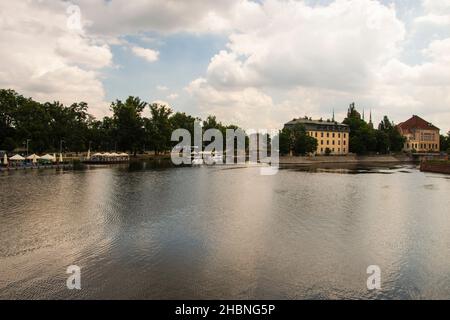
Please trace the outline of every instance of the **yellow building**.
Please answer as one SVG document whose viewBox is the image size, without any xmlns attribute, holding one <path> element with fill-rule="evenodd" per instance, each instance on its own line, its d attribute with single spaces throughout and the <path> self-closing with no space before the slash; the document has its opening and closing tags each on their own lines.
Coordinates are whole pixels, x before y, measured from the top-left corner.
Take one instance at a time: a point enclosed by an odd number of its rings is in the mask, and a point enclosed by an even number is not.
<svg viewBox="0 0 450 320">
<path fill-rule="evenodd" d="M 430 123 L 419 117 L 413 114 L 413 117 L 397 126 L 400 132 L 406 139 L 404 147 L 404 151 L 410 152 L 427 153 L 427 152 L 434 153 L 440 152 L 440 129 L 436 127 Z"/>
<path fill-rule="evenodd" d="M 343 124 L 333 121 L 313 120 L 305 118 L 303 119 L 295 119 L 284 125 L 288 128 L 300 124 L 304 126 L 308 135 L 316 139 L 318 143 L 316 154 L 323 155 L 327 153 L 328 148 L 331 155 L 345 155 L 349 153 L 349 136 L 350 130 L 348 125 Z"/>
</svg>

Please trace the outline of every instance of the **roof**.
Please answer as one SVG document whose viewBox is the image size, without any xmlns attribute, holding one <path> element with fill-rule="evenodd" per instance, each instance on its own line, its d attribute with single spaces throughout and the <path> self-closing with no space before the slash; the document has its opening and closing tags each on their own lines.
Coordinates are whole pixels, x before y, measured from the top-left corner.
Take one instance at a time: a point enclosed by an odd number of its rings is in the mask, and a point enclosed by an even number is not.
<svg viewBox="0 0 450 320">
<path fill-rule="evenodd" d="M 298 119 L 294 119 L 291 121 L 285 124 L 285 127 L 291 127 L 297 124 L 300 124 L 304 126 L 306 130 L 317 131 L 348 131 L 350 130 L 348 125 L 336 122 L 323 120 L 314 120 L 302 118 Z"/>
<path fill-rule="evenodd" d="M 432 124 L 432 123 L 428 122 L 420 117 L 414 114 L 411 118 L 406 121 L 399 124 L 398 127 L 404 131 L 410 131 L 415 129 L 430 130 L 439 130 L 437 131 L 441 130 Z"/>
</svg>

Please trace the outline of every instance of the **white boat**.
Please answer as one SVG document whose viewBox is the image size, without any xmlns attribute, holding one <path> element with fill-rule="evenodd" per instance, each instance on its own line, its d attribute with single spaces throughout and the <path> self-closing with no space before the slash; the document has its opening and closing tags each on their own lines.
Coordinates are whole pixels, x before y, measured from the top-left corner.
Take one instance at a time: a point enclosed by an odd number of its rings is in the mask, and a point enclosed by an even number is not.
<svg viewBox="0 0 450 320">
<path fill-rule="evenodd" d="M 204 160 L 201 158 L 194 158 L 192 161 L 192 165 L 195 166 L 203 165 L 204 164 Z"/>
<path fill-rule="evenodd" d="M 223 155 L 215 155 L 213 152 L 209 151 L 203 151 L 197 152 L 199 151 L 195 151 L 191 153 L 192 159 L 192 165 L 195 166 L 206 164 L 208 165 L 223 164 Z"/>
<path fill-rule="evenodd" d="M 223 155 L 214 155 L 212 158 L 213 163 L 216 164 L 223 164 L 224 162 Z"/>
</svg>

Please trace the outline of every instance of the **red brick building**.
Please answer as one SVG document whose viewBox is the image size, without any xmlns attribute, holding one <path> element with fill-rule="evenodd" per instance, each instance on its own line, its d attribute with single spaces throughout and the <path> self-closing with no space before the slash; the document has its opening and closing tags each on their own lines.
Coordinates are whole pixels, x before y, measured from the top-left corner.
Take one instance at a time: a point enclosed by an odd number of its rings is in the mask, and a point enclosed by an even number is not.
<svg viewBox="0 0 450 320">
<path fill-rule="evenodd" d="M 402 135 L 407 138 L 404 147 L 404 151 L 413 152 L 420 152 L 424 153 L 429 152 L 434 152 L 432 153 L 440 152 L 440 129 L 423 119 L 418 116 L 413 115 L 413 117 L 404 122 L 400 123 L 397 127 Z"/>
</svg>

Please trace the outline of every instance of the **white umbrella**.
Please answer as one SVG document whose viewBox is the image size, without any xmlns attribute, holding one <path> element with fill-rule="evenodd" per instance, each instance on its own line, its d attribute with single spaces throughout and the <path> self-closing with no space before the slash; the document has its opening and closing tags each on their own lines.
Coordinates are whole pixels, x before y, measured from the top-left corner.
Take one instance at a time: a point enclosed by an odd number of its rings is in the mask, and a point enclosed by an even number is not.
<svg viewBox="0 0 450 320">
<path fill-rule="evenodd" d="M 92 156 L 96 157 L 103 156 L 103 154 L 101 153 L 96 153 Z"/>
<path fill-rule="evenodd" d="M 39 158 L 42 160 L 44 160 L 53 161 L 54 159 L 54 157 L 52 155 L 48 154 L 45 155 Z"/>
<path fill-rule="evenodd" d="M 117 157 L 120 155 L 116 153 L 111 153 L 110 156 L 113 157 Z"/>
<path fill-rule="evenodd" d="M 120 156 L 124 157 L 128 157 L 128 154 L 126 153 L 121 153 Z"/>
<path fill-rule="evenodd" d="M 25 159 L 30 160 L 39 159 L 40 157 L 35 154 L 33 154 L 29 156 Z"/>
<path fill-rule="evenodd" d="M 17 154 L 15 155 L 14 156 L 10 158 L 10 160 L 17 161 L 22 161 L 26 159 L 18 154 Z"/>
<path fill-rule="evenodd" d="M 62 163 L 63 161 L 63 157 L 61 152 L 59 155 L 59 162 Z"/>
<path fill-rule="evenodd" d="M 4 156 L 4 162 L 3 160 L 4 165 L 7 165 L 8 163 L 8 158 L 6 154 Z"/>
</svg>

